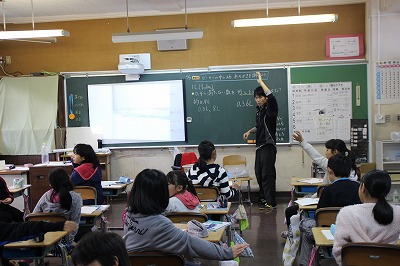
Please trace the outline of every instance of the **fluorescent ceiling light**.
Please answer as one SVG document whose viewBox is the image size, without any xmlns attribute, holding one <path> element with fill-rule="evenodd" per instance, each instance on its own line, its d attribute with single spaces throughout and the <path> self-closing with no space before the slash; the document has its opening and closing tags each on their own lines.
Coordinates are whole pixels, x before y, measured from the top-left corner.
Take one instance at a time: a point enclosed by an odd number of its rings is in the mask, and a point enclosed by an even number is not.
<svg viewBox="0 0 400 266">
<path fill-rule="evenodd" d="M 112 40 L 114 43 L 131 42 L 159 41 L 164 40 L 168 40 L 191 39 L 198 39 L 203 37 L 203 29 L 170 29 L 172 30 L 167 30 L 148 32 L 121 33 L 112 34 Z"/>
<path fill-rule="evenodd" d="M 70 33 L 67 31 L 60 29 L 56 29 L 58 30 L 38 30 L 16 31 L 0 31 L 0 40 L 10 40 L 27 39 L 46 38 L 50 38 L 66 36 L 69 37 Z"/>
<path fill-rule="evenodd" d="M 300 15 L 296 16 L 276 17 L 259 18 L 251 19 L 241 19 L 232 21 L 232 26 L 236 28 L 237 27 L 243 27 L 264 26 L 285 25 L 300 24 L 319 23 L 332 22 L 336 22 L 338 18 L 338 14 L 322 14 L 318 15 Z"/>
</svg>

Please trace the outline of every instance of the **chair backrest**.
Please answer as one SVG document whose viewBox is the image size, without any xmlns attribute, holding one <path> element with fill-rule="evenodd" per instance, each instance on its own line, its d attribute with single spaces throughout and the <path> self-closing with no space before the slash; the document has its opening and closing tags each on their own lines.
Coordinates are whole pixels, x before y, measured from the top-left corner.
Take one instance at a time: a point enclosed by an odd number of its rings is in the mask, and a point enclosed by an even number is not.
<svg viewBox="0 0 400 266">
<path fill-rule="evenodd" d="M 372 162 L 368 163 L 361 163 L 360 166 L 360 172 L 362 178 L 367 172 L 368 172 L 372 170 L 375 170 L 376 168 L 376 164 L 375 162 Z"/>
<path fill-rule="evenodd" d="M 342 207 L 327 207 L 325 208 L 320 208 L 316 210 L 315 217 L 316 222 L 317 226 L 325 226 L 329 227 L 330 226 L 336 222 L 336 217 L 341 208 Z"/>
<path fill-rule="evenodd" d="M 330 184 L 322 184 L 324 185 L 319 185 L 317 189 L 317 196 L 319 199 L 321 195 L 324 188 L 328 186 Z"/>
<path fill-rule="evenodd" d="M 150 266 L 148 265 L 155 266 L 184 266 L 185 264 L 185 260 L 183 256 L 182 255 L 165 253 L 155 251 L 153 252 L 130 252 L 128 253 L 130 258 L 131 265 L 140 266 Z"/>
<path fill-rule="evenodd" d="M 362 266 L 366 265 L 377 266 L 384 266 L 398 265 L 400 258 L 400 245 L 394 245 L 378 243 L 346 243 L 342 248 L 341 254 L 343 266 Z"/>
<path fill-rule="evenodd" d="M 36 212 L 38 213 L 31 213 L 26 216 L 25 220 L 28 221 L 39 221 L 58 222 L 64 222 L 68 220 L 67 216 L 63 215 L 65 214 L 57 213 L 51 212 L 53 213 Z"/>
<path fill-rule="evenodd" d="M 223 166 L 230 165 L 247 165 L 247 161 L 245 156 L 241 155 L 231 155 L 223 157 Z"/>
<path fill-rule="evenodd" d="M 198 197 L 200 201 L 207 201 L 211 202 L 213 201 L 217 201 L 219 195 L 219 191 L 217 187 L 204 187 L 200 185 L 196 185 L 194 186 Z"/>
<path fill-rule="evenodd" d="M 171 212 L 164 215 L 168 218 L 174 223 L 186 223 L 192 220 L 196 220 L 202 223 L 206 222 L 208 219 L 207 215 L 202 213 L 190 212 Z"/>
<path fill-rule="evenodd" d="M 97 191 L 94 187 L 88 186 L 75 186 L 74 191 L 82 196 L 82 200 L 94 200 L 94 204 L 97 205 Z"/>
<path fill-rule="evenodd" d="M 193 152 L 189 152 L 187 153 L 177 154 L 175 157 L 173 166 L 170 167 L 174 170 L 185 170 L 181 167 L 184 165 L 193 164 L 196 162 L 197 162 L 197 157 L 195 153 Z"/>
</svg>

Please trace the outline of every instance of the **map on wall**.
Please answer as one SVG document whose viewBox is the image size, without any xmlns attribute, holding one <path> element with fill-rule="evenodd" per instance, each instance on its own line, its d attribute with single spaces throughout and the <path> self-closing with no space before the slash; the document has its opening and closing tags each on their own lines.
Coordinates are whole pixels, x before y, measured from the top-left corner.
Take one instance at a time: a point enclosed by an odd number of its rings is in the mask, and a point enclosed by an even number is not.
<svg viewBox="0 0 400 266">
<path fill-rule="evenodd" d="M 290 101 L 292 105 L 291 109 L 292 117 L 292 124 L 293 132 L 300 131 L 307 142 L 324 142 L 333 138 L 339 138 L 345 141 L 350 141 L 350 120 L 352 117 L 352 82 L 335 82 L 333 83 L 320 83 L 298 84 L 292 84 L 290 88 Z"/>
</svg>

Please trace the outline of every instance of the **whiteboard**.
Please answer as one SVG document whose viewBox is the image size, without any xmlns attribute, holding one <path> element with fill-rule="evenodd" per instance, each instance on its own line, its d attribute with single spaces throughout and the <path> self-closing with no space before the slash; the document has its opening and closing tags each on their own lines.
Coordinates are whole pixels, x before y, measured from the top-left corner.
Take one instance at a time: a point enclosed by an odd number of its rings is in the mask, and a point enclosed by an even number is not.
<svg viewBox="0 0 400 266">
<path fill-rule="evenodd" d="M 335 82 L 333 83 L 320 83 L 298 84 L 292 84 L 289 89 L 290 101 L 292 105 L 291 109 L 293 132 L 300 131 L 307 142 L 324 142 L 333 138 L 338 138 L 346 141 L 350 141 L 350 120 L 352 117 L 352 82 Z"/>
</svg>

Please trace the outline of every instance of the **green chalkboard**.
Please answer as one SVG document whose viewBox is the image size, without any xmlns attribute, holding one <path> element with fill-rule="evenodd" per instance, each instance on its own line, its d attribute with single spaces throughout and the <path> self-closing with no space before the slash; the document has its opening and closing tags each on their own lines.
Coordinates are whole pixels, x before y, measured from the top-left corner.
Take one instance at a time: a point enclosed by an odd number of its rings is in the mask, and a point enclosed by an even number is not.
<svg viewBox="0 0 400 266">
<path fill-rule="evenodd" d="M 275 69 L 262 69 L 219 71 L 184 72 L 174 73 L 160 73 L 144 74 L 140 76 L 140 82 L 184 79 L 185 95 L 186 121 L 187 139 L 186 143 L 175 143 L 182 144 L 197 145 L 201 140 L 208 139 L 217 144 L 244 144 L 243 133 L 255 125 L 256 106 L 253 95 L 253 90 L 258 86 L 255 71 L 261 72 L 263 79 L 275 95 L 279 104 L 279 112 L 277 126 L 277 143 L 289 143 L 288 87 L 287 68 L 277 68 Z M 89 127 L 87 88 L 89 84 L 99 84 L 122 83 L 126 82 L 123 74 L 114 76 L 72 77 L 66 79 L 67 105 L 68 114 L 74 113 L 68 120 L 68 127 Z M 170 143 L 154 143 L 154 145 L 170 145 Z M 134 147 L 138 144 L 130 144 Z"/>
<path fill-rule="evenodd" d="M 367 73 L 367 63 L 359 63 L 361 64 L 338 65 L 316 66 L 294 67 L 291 68 L 291 84 L 312 83 L 342 82 L 352 82 L 352 111 L 353 109 L 352 118 L 355 119 L 368 119 L 368 86 L 367 82 L 368 78 Z M 357 106 L 356 101 L 356 85 L 360 86 L 360 106 Z"/>
</svg>

